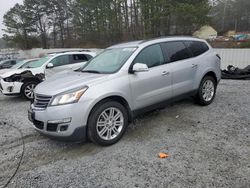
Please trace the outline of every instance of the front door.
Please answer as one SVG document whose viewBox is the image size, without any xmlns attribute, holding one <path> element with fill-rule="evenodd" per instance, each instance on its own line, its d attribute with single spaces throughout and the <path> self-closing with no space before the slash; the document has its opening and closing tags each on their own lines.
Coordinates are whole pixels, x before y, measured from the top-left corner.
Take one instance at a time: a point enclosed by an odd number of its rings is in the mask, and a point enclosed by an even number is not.
<svg viewBox="0 0 250 188">
<path fill-rule="evenodd" d="M 56 73 L 63 71 L 70 68 L 66 68 L 68 67 L 70 63 L 70 59 L 69 55 L 61 55 L 59 56 L 58 56 L 51 60 L 52 61 L 48 62 L 53 64 L 53 68 L 47 68 L 45 74 L 47 79 L 48 78 L 52 76 Z"/>
<path fill-rule="evenodd" d="M 171 73 L 170 66 L 164 62 L 166 62 L 162 52 L 161 45 L 157 44 L 148 47 L 142 50 L 138 56 L 134 60 L 133 64 L 137 63 L 141 63 L 146 64 L 149 68 L 149 72 L 139 72 L 129 75 L 130 82 L 133 101 L 134 106 L 134 110 L 140 109 L 144 107 L 152 105 L 167 99 L 171 98 L 172 94 L 171 79 Z"/>
</svg>

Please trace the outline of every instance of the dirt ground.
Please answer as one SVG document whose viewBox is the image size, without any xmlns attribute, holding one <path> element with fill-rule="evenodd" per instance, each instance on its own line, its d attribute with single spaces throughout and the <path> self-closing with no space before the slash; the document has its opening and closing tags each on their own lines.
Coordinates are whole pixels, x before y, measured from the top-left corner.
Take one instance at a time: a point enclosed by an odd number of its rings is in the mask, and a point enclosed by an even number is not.
<svg viewBox="0 0 250 188">
<path fill-rule="evenodd" d="M 16 174 L 10 182 L 7 187 L 39 187 L 43 188 L 52 187 L 105 187 L 109 188 L 116 187 L 181 187 L 208 187 L 245 188 L 250 187 L 250 81 L 222 81 L 219 86 L 217 96 L 213 104 L 207 107 L 201 107 L 193 103 L 192 99 L 184 100 L 162 110 L 146 114 L 137 119 L 135 124 L 131 124 L 122 140 L 115 145 L 108 147 L 101 147 L 91 143 L 80 144 L 56 142 L 39 135 L 33 128 L 27 117 L 27 110 L 30 103 L 18 97 L 7 97 L 0 94 L 0 187 L 4 186 L 14 173 L 23 153 L 23 158 Z M 164 159 L 157 158 L 160 152 L 167 152 L 171 156 Z M 24 146 L 22 143 L 21 132 L 23 136 Z"/>
</svg>

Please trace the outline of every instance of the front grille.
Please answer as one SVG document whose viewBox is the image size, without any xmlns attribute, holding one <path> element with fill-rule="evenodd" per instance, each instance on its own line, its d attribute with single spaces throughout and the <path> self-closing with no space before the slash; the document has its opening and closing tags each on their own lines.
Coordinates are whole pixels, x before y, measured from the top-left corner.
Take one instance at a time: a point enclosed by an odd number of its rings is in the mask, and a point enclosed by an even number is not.
<svg viewBox="0 0 250 188">
<path fill-rule="evenodd" d="M 40 121 L 34 120 L 34 122 L 33 122 L 36 128 L 43 130 L 44 128 L 44 123 Z"/>
<path fill-rule="evenodd" d="M 47 96 L 43 95 L 35 94 L 34 103 L 34 107 L 41 108 L 46 108 L 50 102 L 52 97 L 51 96 Z"/>
<path fill-rule="evenodd" d="M 48 122 L 47 127 L 47 131 L 54 132 L 58 131 L 57 130 L 58 124 L 49 124 Z"/>
</svg>

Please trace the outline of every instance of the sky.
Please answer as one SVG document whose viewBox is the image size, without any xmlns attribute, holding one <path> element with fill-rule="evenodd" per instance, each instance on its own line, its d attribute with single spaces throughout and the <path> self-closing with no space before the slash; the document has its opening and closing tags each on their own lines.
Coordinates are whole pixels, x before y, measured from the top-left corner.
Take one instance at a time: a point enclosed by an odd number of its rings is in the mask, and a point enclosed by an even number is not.
<svg viewBox="0 0 250 188">
<path fill-rule="evenodd" d="M 21 3 L 24 1 L 22 0 L 0 0 L 0 5 L 1 3 L 0 8 L 0 38 L 1 38 L 4 32 L 1 30 L 4 29 L 3 21 L 3 17 L 5 13 L 17 3 Z"/>
</svg>

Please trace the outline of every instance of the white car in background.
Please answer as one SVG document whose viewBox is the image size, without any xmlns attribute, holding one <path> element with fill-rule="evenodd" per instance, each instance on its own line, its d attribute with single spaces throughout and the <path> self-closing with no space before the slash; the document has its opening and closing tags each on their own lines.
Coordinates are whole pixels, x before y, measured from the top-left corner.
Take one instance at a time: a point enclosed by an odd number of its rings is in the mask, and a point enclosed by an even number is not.
<svg viewBox="0 0 250 188">
<path fill-rule="evenodd" d="M 96 56 L 96 52 L 86 51 L 79 51 L 77 52 L 67 52 L 55 54 L 50 54 L 36 61 L 25 64 L 22 68 L 18 69 L 11 70 L 1 75 L 0 76 L 0 90 L 3 94 L 9 96 L 22 94 L 21 95 L 25 98 L 29 100 L 33 100 L 34 96 L 33 92 L 36 86 L 47 78 L 55 74 L 55 73 L 71 69 L 75 69 L 79 68 L 85 64 L 89 60 Z"/>
<path fill-rule="evenodd" d="M 0 62 L 0 70 L 3 69 L 8 69 L 17 64 L 18 60 L 14 59 L 9 59 L 1 61 Z"/>
<path fill-rule="evenodd" d="M 34 58 L 36 59 L 28 59 L 17 62 L 18 63 L 10 68 L 2 69 L 0 69 L 0 75 L 1 75 L 12 70 L 16 69 L 20 69 L 26 65 L 27 64 L 31 62 L 33 62 L 39 60 L 39 58 Z"/>
</svg>

